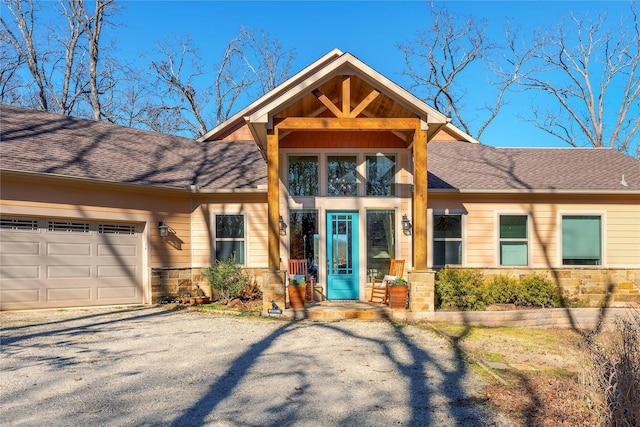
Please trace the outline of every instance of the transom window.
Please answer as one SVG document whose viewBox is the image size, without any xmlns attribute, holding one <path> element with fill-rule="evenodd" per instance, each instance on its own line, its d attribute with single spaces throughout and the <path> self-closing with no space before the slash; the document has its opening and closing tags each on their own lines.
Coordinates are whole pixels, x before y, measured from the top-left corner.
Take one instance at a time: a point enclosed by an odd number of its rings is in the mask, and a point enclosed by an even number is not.
<svg viewBox="0 0 640 427">
<path fill-rule="evenodd" d="M 527 215 L 501 215 L 499 220 L 500 258 L 500 264 L 510 266 L 523 266 L 528 265 L 528 219 Z"/>
<path fill-rule="evenodd" d="M 312 155 L 291 155 L 289 158 L 289 192 L 291 196 L 318 196 L 318 174 L 319 170 L 318 165 L 318 156 Z"/>
<path fill-rule="evenodd" d="M 433 228 L 433 234 L 434 238 L 433 245 L 433 262 L 434 266 L 454 265 L 462 265 L 462 215 L 434 215 Z"/>
<path fill-rule="evenodd" d="M 357 156 L 327 156 L 327 196 L 357 196 Z"/>
<path fill-rule="evenodd" d="M 602 265 L 601 216 L 585 216 L 567 215 L 562 217 L 562 265 Z"/>
<path fill-rule="evenodd" d="M 366 157 L 366 196 L 395 196 L 395 171 L 396 167 L 395 156 L 391 155 L 370 155 Z"/>
<path fill-rule="evenodd" d="M 245 264 L 245 234 L 244 215 L 240 214 L 234 215 L 215 215 L 215 260 L 225 260 L 231 258 L 235 259 L 236 264 Z"/>
</svg>

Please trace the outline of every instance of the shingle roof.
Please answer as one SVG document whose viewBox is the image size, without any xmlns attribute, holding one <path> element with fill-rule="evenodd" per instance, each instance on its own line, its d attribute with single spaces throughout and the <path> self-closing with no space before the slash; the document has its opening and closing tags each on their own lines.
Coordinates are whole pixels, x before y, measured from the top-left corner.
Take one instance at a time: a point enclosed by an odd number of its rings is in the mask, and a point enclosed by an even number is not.
<svg viewBox="0 0 640 427">
<path fill-rule="evenodd" d="M 254 141 L 232 142 L 198 143 L 190 139 L 104 123 L 15 107 L 2 105 L 0 109 L 0 167 L 4 169 L 128 183 L 175 188 L 184 188 L 193 184 L 205 189 L 245 189 L 266 186 L 266 165 Z"/>
<path fill-rule="evenodd" d="M 640 191 L 640 162 L 615 150 L 605 149 L 573 148 L 496 148 L 485 145 L 462 142 L 429 142 L 428 149 L 429 189 L 481 190 L 558 190 L 581 191 Z M 623 176 L 627 186 L 622 185 Z"/>
<path fill-rule="evenodd" d="M 0 109 L 0 167 L 3 169 L 172 188 L 183 188 L 193 185 L 212 190 L 266 188 L 266 165 L 254 141 L 216 142 L 199 143 L 190 139 L 43 112 L 2 105 Z M 428 149 L 429 189 L 496 191 L 512 190 L 573 191 L 640 191 L 640 162 L 615 150 L 601 149 L 496 148 L 476 143 L 458 142 L 429 142 Z M 623 176 L 627 186 L 621 185 Z"/>
</svg>

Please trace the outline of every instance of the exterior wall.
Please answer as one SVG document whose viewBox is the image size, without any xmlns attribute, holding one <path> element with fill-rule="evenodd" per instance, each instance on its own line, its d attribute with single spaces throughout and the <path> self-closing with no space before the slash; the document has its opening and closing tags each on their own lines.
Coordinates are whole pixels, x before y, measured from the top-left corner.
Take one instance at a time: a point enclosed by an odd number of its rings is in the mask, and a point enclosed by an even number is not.
<svg viewBox="0 0 640 427">
<path fill-rule="evenodd" d="M 561 236 L 561 215 L 566 214 L 590 214 L 602 216 L 603 232 L 603 257 L 602 268 L 640 268 L 640 205 L 630 197 L 615 196 L 571 195 L 546 196 L 530 194 L 514 195 L 464 195 L 452 196 L 429 192 L 429 217 L 431 221 L 434 212 L 462 213 L 466 224 L 463 228 L 463 264 L 468 267 L 499 267 L 498 238 L 498 215 L 503 214 L 528 214 L 530 219 L 529 238 L 530 267 L 541 268 L 562 268 L 560 240 Z"/>
<path fill-rule="evenodd" d="M 121 185 L 113 185 L 92 183 L 75 180 L 48 178 L 44 180 L 36 178 L 15 177 L 9 174 L 3 174 L 1 186 L 2 202 L 2 213 L 6 215 L 31 215 L 66 218 L 102 219 L 143 223 L 148 247 L 146 263 L 149 267 L 186 267 L 191 265 L 190 201 L 188 193 L 184 194 L 173 192 L 151 191 L 147 188 Z M 162 219 L 173 229 L 169 237 L 163 238 L 159 235 L 158 224 Z"/>
<path fill-rule="evenodd" d="M 266 194 L 260 195 L 253 195 L 231 194 L 233 195 L 211 196 L 201 195 L 193 199 L 192 229 L 193 251 L 192 266 L 197 267 L 207 267 L 211 265 L 214 251 L 213 242 L 215 235 L 214 214 L 245 214 L 246 248 L 246 267 L 267 269 L 268 263 L 268 252 L 267 211 Z"/>
</svg>

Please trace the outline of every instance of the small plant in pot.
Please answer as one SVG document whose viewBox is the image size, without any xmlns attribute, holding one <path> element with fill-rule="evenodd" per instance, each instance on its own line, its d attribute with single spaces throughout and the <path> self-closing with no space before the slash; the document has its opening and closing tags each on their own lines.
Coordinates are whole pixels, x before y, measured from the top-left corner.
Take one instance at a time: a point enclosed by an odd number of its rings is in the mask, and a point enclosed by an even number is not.
<svg viewBox="0 0 640 427">
<path fill-rule="evenodd" d="M 305 277 L 296 275 L 291 277 L 288 287 L 290 306 L 290 308 L 296 309 L 300 309 L 304 308 L 305 292 L 306 288 Z"/>
<path fill-rule="evenodd" d="M 407 305 L 408 289 L 408 284 L 406 280 L 400 277 L 393 279 L 389 281 L 389 304 L 390 308 L 395 309 L 405 309 Z"/>
</svg>

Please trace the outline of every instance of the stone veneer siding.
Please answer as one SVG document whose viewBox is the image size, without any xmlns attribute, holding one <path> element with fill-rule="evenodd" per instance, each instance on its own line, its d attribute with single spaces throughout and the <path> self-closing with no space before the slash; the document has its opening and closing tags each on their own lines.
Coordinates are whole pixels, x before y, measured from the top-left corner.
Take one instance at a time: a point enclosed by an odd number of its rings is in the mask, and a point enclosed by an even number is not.
<svg viewBox="0 0 640 427">
<path fill-rule="evenodd" d="M 207 296 L 211 296 L 211 289 L 207 280 L 202 273 L 207 268 L 156 268 L 151 270 L 152 304 L 156 304 L 165 298 L 176 298 L 183 294 L 192 292 L 199 286 Z M 262 273 L 263 269 L 251 268 L 244 268 L 245 272 L 257 283 L 260 289 L 264 289 L 262 285 L 263 281 Z"/>
<path fill-rule="evenodd" d="M 502 274 L 515 278 L 519 278 L 533 274 L 539 274 L 549 278 L 558 284 L 564 295 L 571 297 L 576 297 L 592 306 L 598 306 L 605 304 L 609 307 L 640 307 L 640 269 L 579 267 L 550 269 L 532 268 L 470 268 L 450 266 L 450 268 L 474 270 L 480 272 L 487 278 Z"/>
</svg>

